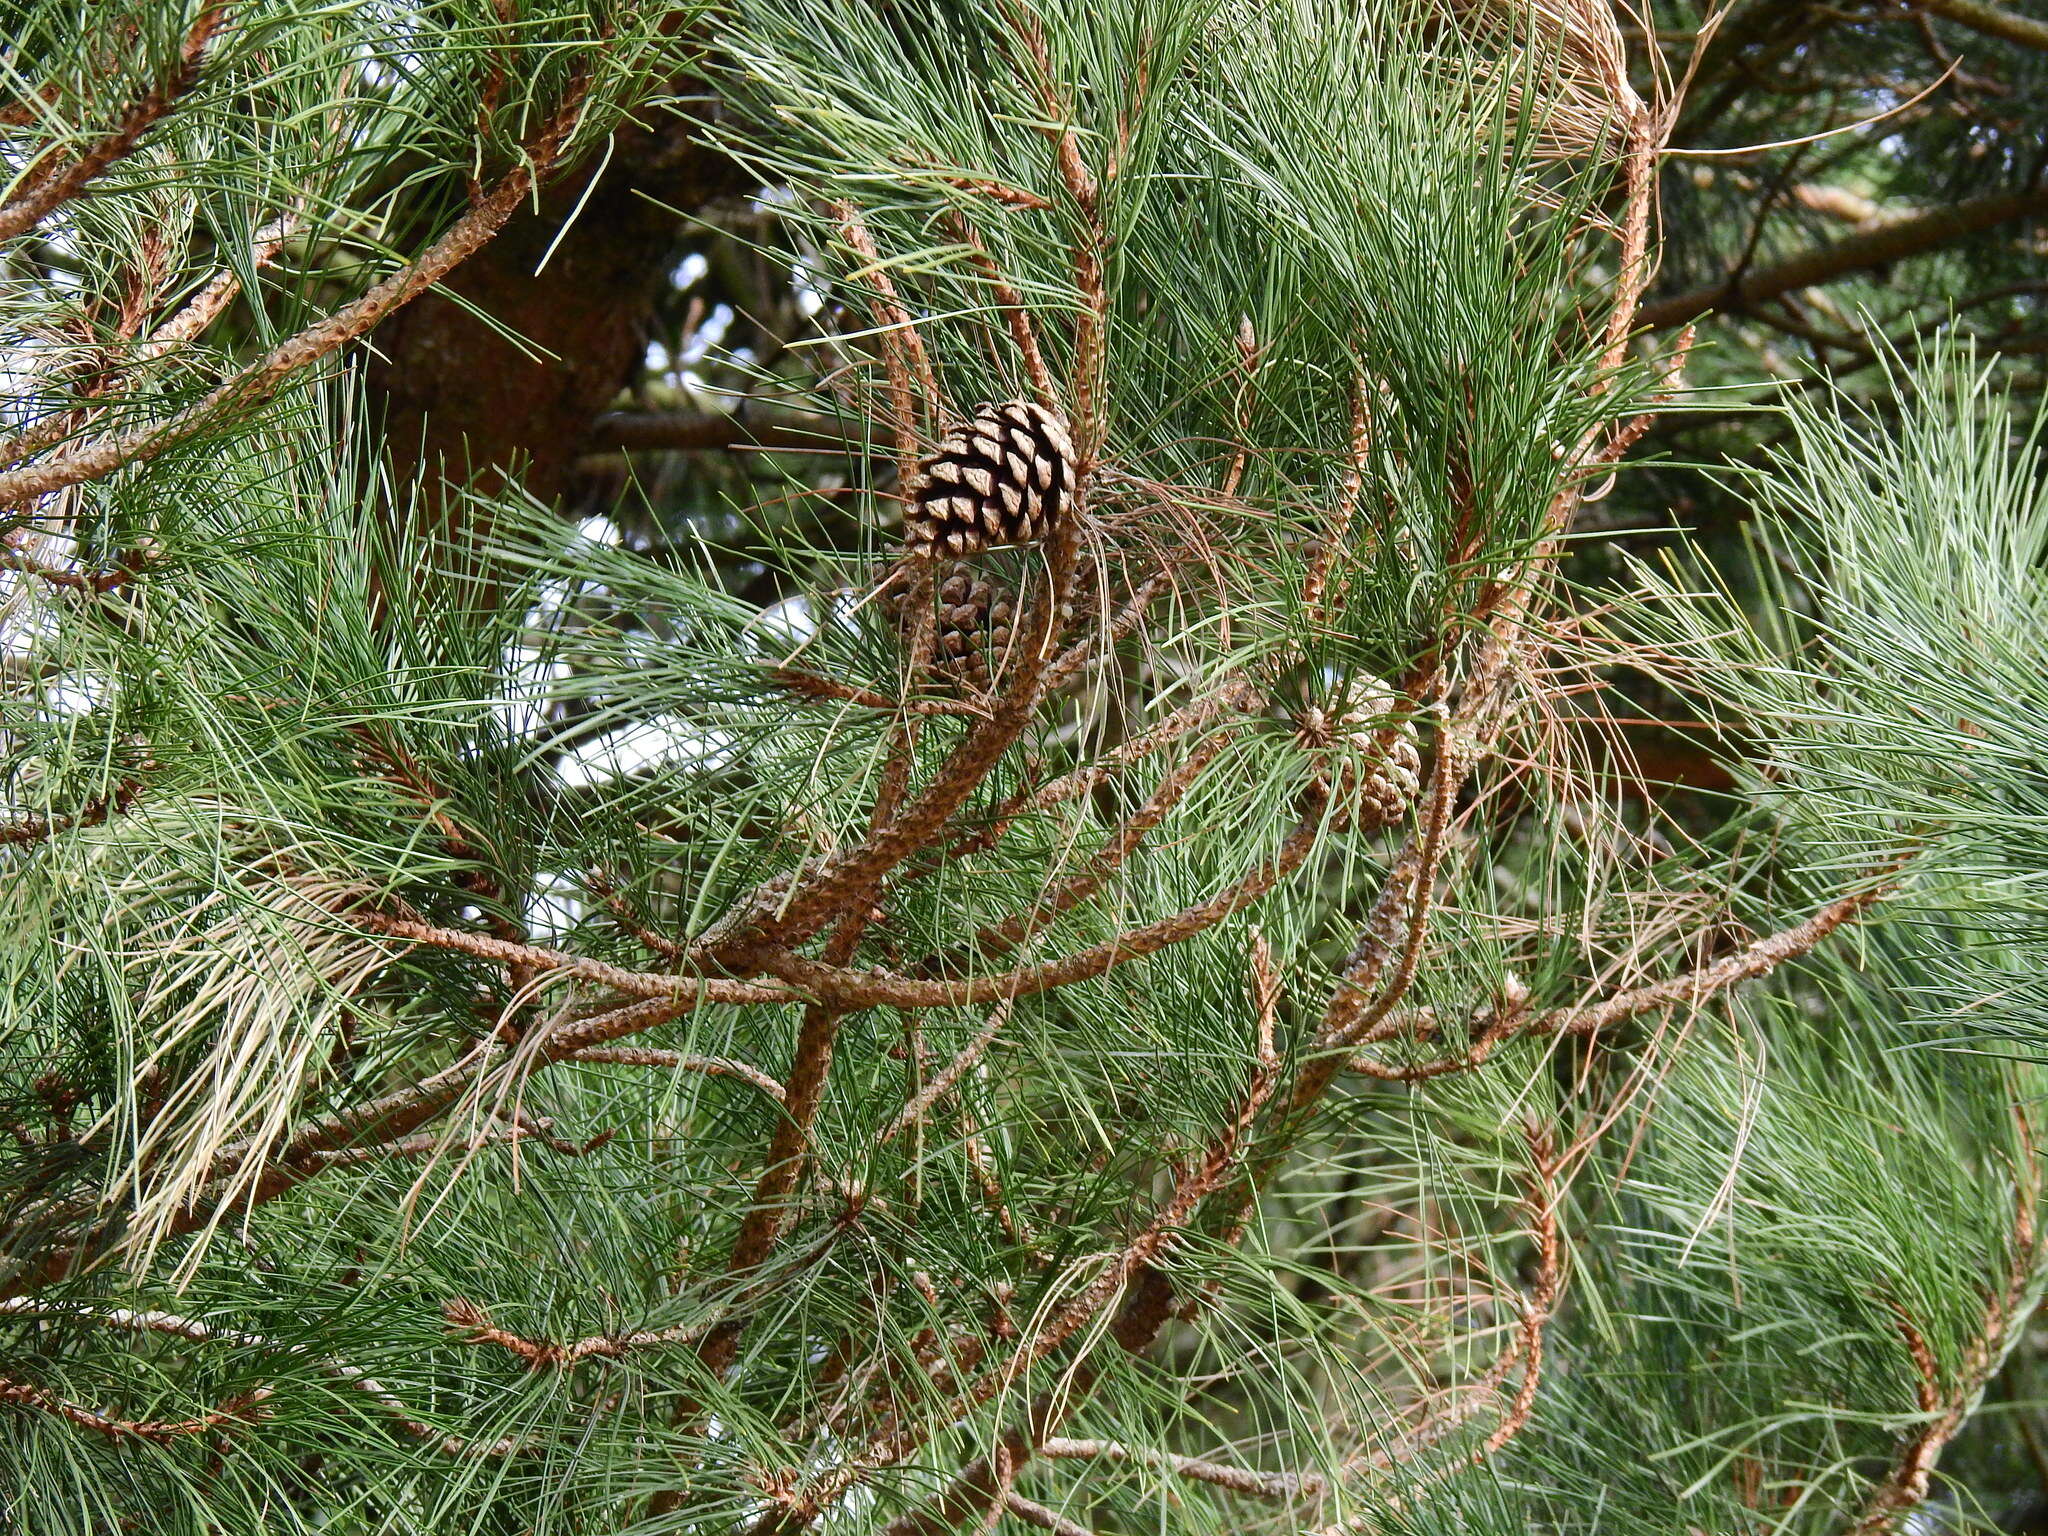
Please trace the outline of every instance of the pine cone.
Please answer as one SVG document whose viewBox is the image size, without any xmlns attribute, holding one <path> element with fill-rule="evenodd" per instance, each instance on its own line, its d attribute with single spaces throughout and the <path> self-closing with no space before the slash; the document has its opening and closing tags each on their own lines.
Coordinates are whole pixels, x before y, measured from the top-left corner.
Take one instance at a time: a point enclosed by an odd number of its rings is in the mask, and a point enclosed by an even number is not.
<svg viewBox="0 0 2048 1536">
<path fill-rule="evenodd" d="M 1075 481 L 1074 452 L 1064 424 L 1050 412 L 1031 402 L 976 406 L 972 419 L 946 433 L 935 453 L 923 461 L 910 487 L 904 526 L 906 542 L 914 554 L 965 556 L 996 545 L 1036 542 L 1056 524 L 1066 509 Z"/>
<path fill-rule="evenodd" d="M 951 679 L 984 689 L 991 684 L 991 664 L 999 666 L 1011 643 L 1016 619 L 1016 596 L 1008 588 L 957 560 L 944 569 L 937 583 L 935 670 Z M 907 642 L 913 632 L 913 616 L 904 589 L 898 586 L 885 595 L 883 604 Z"/>
<path fill-rule="evenodd" d="M 991 661 L 999 663 L 1011 643 L 1015 621 L 1015 598 L 1013 593 L 957 564 L 941 584 L 937 640 L 939 666 L 952 670 L 975 686 L 986 687 L 991 679 Z"/>
<path fill-rule="evenodd" d="M 1336 794 L 1355 802 L 1363 820 L 1372 825 L 1384 825 L 1400 817 L 1420 792 L 1421 761 L 1418 736 L 1413 721 L 1389 722 L 1402 701 L 1383 680 L 1370 676 L 1353 680 L 1350 707 L 1333 721 L 1312 707 L 1301 718 L 1302 735 L 1311 745 L 1342 747 L 1346 758 Z"/>
</svg>

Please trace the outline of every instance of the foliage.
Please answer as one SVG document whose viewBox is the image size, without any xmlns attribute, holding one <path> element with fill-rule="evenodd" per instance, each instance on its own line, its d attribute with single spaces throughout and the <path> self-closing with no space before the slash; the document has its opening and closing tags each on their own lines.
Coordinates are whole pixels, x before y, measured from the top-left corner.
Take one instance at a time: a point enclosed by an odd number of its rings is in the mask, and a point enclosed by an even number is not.
<svg viewBox="0 0 2048 1536">
<path fill-rule="evenodd" d="M 1600 5 L 743 0 L 722 7 L 350 3 L 33 9 L 14 41 L 5 325 L 11 359 L 0 895 L 0 1517 L 22 1532 L 940 1531 L 1006 1522 L 1063 1531 L 1880 1531 L 1928 1500 L 1958 1529 L 1999 1513 L 1936 1467 L 2024 1368 L 2042 1267 L 2038 1154 L 2038 443 L 1956 351 L 1889 366 L 1884 408 L 1818 389 L 1785 409 L 1786 444 L 1730 481 L 1757 531 L 1751 570 L 1565 558 L 1585 504 L 1682 388 L 1686 344 L 1633 346 L 1678 78 Z M 749 169 L 794 335 L 716 363 L 842 453 L 703 480 L 657 543 L 503 483 L 402 479 L 348 345 L 474 254 L 548 178 L 678 103 L 698 68 L 723 105 L 697 132 Z M 979 675 L 939 665 L 941 563 L 902 553 L 899 507 L 926 451 L 975 401 L 1034 397 L 1069 423 L 1085 490 L 1042 542 L 977 560 L 1016 616 Z M 1618 722 L 1644 697 L 1688 700 L 1733 777 L 1722 797 L 1653 793 Z"/>
</svg>

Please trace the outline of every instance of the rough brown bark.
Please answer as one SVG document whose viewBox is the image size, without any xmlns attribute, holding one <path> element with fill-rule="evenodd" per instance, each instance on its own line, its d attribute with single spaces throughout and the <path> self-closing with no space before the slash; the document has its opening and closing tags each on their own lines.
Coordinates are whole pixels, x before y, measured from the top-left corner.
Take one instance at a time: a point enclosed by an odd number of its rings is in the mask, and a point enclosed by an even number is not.
<svg viewBox="0 0 2048 1536">
<path fill-rule="evenodd" d="M 535 496 L 552 500 L 569 488 L 575 458 L 586 449 L 591 424 L 635 374 L 661 294 L 688 228 L 677 213 L 747 189 L 748 181 L 731 161 L 695 141 L 690 121 L 622 128 L 612 155 L 551 184 L 535 212 L 522 216 L 458 272 L 440 292 L 425 296 L 377 329 L 365 375 L 381 411 L 395 485 L 422 484 L 425 513 L 443 512 L 443 481 L 495 491 L 515 474 Z M 523 346 L 484 322 L 472 308 L 523 340 Z"/>
</svg>

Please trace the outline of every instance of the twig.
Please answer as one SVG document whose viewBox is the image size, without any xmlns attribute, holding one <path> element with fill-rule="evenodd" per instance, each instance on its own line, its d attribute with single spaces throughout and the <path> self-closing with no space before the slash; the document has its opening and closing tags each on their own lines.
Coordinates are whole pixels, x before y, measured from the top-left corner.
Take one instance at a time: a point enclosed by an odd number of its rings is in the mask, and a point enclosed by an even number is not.
<svg viewBox="0 0 2048 1536">
<path fill-rule="evenodd" d="M 933 957 L 915 968 L 924 975 L 962 968 L 971 960 L 986 961 L 1011 952 L 1042 931 L 1054 919 L 1094 896 L 1197 783 L 1204 771 L 1230 742 L 1232 733 L 1220 730 L 1200 742 L 1181 763 L 1163 776 L 1143 806 L 1120 824 L 1073 876 L 1042 892 L 1030 908 L 980 930 L 952 955 Z"/>
<path fill-rule="evenodd" d="M 1313 620 L 1321 618 L 1329 572 L 1338 551 L 1345 543 L 1356 514 L 1370 460 L 1372 421 L 1365 377 L 1355 381 L 1348 454 L 1336 504 L 1328 527 L 1321 533 L 1303 584 L 1303 605 Z"/>
<path fill-rule="evenodd" d="M 128 1420 L 84 1407 L 47 1390 L 0 1376 L 0 1402 L 32 1407 L 115 1440 L 133 1438 L 160 1442 L 206 1433 L 232 1423 L 246 1423 L 264 1416 L 258 1405 L 271 1394 L 264 1388 L 226 1400 L 220 1407 L 193 1419 L 150 1421 Z"/>
<path fill-rule="evenodd" d="M 1003 315 L 1039 402 L 1049 410 L 1058 410 L 1057 395 L 1034 330 L 1029 313 L 1013 283 L 1004 274 L 971 224 L 958 210 L 949 210 L 946 216 L 949 229 L 962 244 L 988 284 Z M 1038 199 L 1039 207 L 1051 206 Z"/>
<path fill-rule="evenodd" d="M 1093 1532 L 1067 1519 L 1056 1512 L 1019 1494 L 1013 1488 L 1004 1494 L 1003 1507 L 1028 1523 L 1051 1532 L 1056 1536 L 1094 1536 Z"/>
<path fill-rule="evenodd" d="M 1295 828 L 1274 858 L 1225 890 L 1174 915 L 1066 956 L 1004 973 L 955 981 L 926 980 L 878 970 L 858 970 L 833 966 L 766 946 L 745 953 L 751 965 L 796 987 L 846 1006 L 963 1007 L 1031 995 L 1091 978 L 1185 940 L 1208 929 L 1264 896 L 1304 862 L 1320 841 L 1320 826 L 1311 820 Z"/>
<path fill-rule="evenodd" d="M 748 1082 L 779 1102 L 787 1097 L 782 1085 L 766 1073 L 746 1063 L 727 1058 L 693 1055 L 651 1047 L 594 1047 L 570 1052 L 559 1060 L 575 1063 L 645 1066 L 737 1078 Z"/>
<path fill-rule="evenodd" d="M 1745 275 L 1737 284 L 1718 283 L 1647 304 L 1641 310 L 1640 323 L 1653 331 L 1679 326 L 1718 310 L 1741 309 L 1835 280 L 1861 270 L 1886 265 L 1938 249 L 1999 226 L 2048 213 L 2048 183 L 2013 191 L 1999 192 L 1900 219 Z"/>
<path fill-rule="evenodd" d="M 1029 1366 L 1057 1349 L 1130 1288 L 1150 1291 L 1140 1278 L 1154 1273 L 1150 1262 L 1174 1241 L 1194 1211 L 1229 1175 L 1255 1119 L 1277 1086 L 1279 1062 L 1268 1030 L 1262 1025 L 1258 1056 L 1237 1115 L 1212 1140 L 1198 1165 L 1176 1181 L 1175 1192 L 1093 1281 L 1048 1320 L 1002 1364 L 990 1368 L 958 1393 L 938 1420 L 950 1422 L 1008 1389 Z M 996 1504 L 1034 1448 L 1046 1438 L 1070 1402 L 1084 1396 L 1095 1375 L 1085 1358 L 1066 1371 L 1066 1391 L 1034 1401 L 1025 1429 L 1006 1431 L 993 1452 L 970 1465 L 929 1505 L 890 1522 L 883 1536 L 933 1536 Z M 749 1536 L 770 1536 L 805 1524 L 875 1468 L 899 1462 L 928 1437 L 924 1425 L 897 1427 L 874 1440 L 862 1455 L 835 1468 L 753 1526 Z"/>
<path fill-rule="evenodd" d="M 371 932 L 406 941 L 506 964 L 517 964 L 599 984 L 628 995 L 651 999 L 679 999 L 689 995 L 706 1002 L 771 1003 L 793 1001 L 793 995 L 785 989 L 699 976 L 641 972 L 544 948 L 442 927 L 373 911 L 347 913 L 347 920 Z"/>
<path fill-rule="evenodd" d="M 431 1156 L 445 1149 L 446 1137 L 426 1131 L 369 1146 L 314 1151 L 306 1154 L 308 1161 L 323 1168 L 359 1165 L 390 1157 Z M 595 1148 L 554 1136 L 551 1122 L 544 1120 L 496 1128 L 473 1136 L 463 1143 L 464 1150 L 475 1151 L 491 1146 L 537 1141 L 564 1155 L 577 1156 Z"/>
<path fill-rule="evenodd" d="M 1753 941 L 1742 949 L 1708 965 L 1656 983 L 1620 992 L 1592 1005 L 1551 1010 L 1535 1017 L 1526 1027 L 1526 1033 L 1591 1035 L 1649 1011 L 1676 1004 L 1693 1003 L 1747 980 L 1765 975 L 1781 964 L 1809 953 L 1839 928 L 1858 917 L 1897 888 L 1890 875 L 1900 867 L 1896 861 L 1866 887 L 1832 901 L 1800 923 Z"/>
<path fill-rule="evenodd" d="M 593 1336 L 566 1343 L 527 1338 L 493 1326 L 485 1309 L 460 1297 L 443 1303 L 443 1312 L 452 1327 L 462 1331 L 466 1342 L 495 1345 L 521 1357 L 532 1371 L 563 1370 L 590 1358 L 618 1359 L 635 1350 L 693 1342 L 707 1331 L 717 1319 L 706 1319 L 659 1329 Z"/>
<path fill-rule="evenodd" d="M 877 1136 L 877 1144 L 886 1144 L 917 1121 L 953 1087 L 994 1041 L 1008 1021 L 1013 1007 L 1011 1000 L 1005 999 L 992 1010 L 980 1031 L 918 1094 L 914 1096 Z"/>
<path fill-rule="evenodd" d="M 277 1353 L 310 1361 L 324 1373 L 373 1399 L 407 1435 L 431 1443 L 448 1455 L 494 1458 L 518 1454 L 530 1448 L 527 1442 L 509 1437 L 493 1442 L 475 1442 L 444 1433 L 413 1417 L 404 1404 L 373 1378 L 344 1361 L 316 1355 L 302 1345 L 281 1343 L 253 1333 L 223 1327 L 170 1312 L 94 1306 L 32 1297 L 0 1298 L 0 1315 L 79 1318 L 123 1331 L 164 1333 L 197 1342 L 215 1342 Z"/>
<path fill-rule="evenodd" d="M 226 0 L 215 0 L 201 9 L 181 42 L 177 69 L 167 79 L 123 110 L 115 128 L 68 163 L 35 164 L 22 176 L 18 196 L 0 207 L 0 241 L 18 236 L 75 195 L 110 166 L 134 150 L 148 130 L 176 104 L 198 77 L 206 49 L 225 18 Z"/>
<path fill-rule="evenodd" d="M 1879 1536 L 1894 1529 L 1900 1516 L 1928 1498 L 1934 1469 L 1944 1449 L 1967 1420 L 1990 1377 L 1998 1370 L 2019 1325 L 2024 1321 L 2024 1299 L 2041 1265 L 2043 1236 L 2037 1227 L 2038 1175 L 2031 1167 L 2016 1178 L 2012 1252 L 2003 1285 L 1987 1299 L 1982 1325 L 1965 1349 L 1956 1382 L 1944 1393 L 1941 1373 L 1927 1340 L 1904 1309 L 1893 1302 L 1899 1329 L 1916 1370 L 1916 1403 L 1923 1422 L 1902 1449 L 1892 1471 L 1874 1488 L 1863 1514 L 1844 1536 Z M 2020 1135 L 2030 1166 L 2034 1153 L 2023 1115 Z"/>
<path fill-rule="evenodd" d="M 875 291 L 880 342 L 887 381 L 901 488 L 906 495 L 919 463 L 920 427 L 919 396 L 936 411 L 939 402 L 936 384 L 922 341 L 896 291 L 872 237 L 854 203 L 842 201 L 832 205 L 843 239 L 865 265 L 854 275 Z"/>
<path fill-rule="evenodd" d="M 988 711 L 973 703 L 951 699 L 895 698 L 855 685 L 789 667 L 777 667 L 769 673 L 772 680 L 782 686 L 809 697 L 841 701 L 882 712 L 984 718 Z"/>
<path fill-rule="evenodd" d="M 1312 1498 L 1321 1496 L 1329 1486 L 1328 1479 L 1317 1473 L 1268 1473 L 1151 1449 L 1134 1449 L 1114 1441 L 1051 1437 L 1038 1448 L 1040 1454 L 1050 1459 L 1095 1459 L 1137 1463 L 1165 1470 L 1185 1479 L 1260 1497 L 1276 1499 Z"/>
</svg>

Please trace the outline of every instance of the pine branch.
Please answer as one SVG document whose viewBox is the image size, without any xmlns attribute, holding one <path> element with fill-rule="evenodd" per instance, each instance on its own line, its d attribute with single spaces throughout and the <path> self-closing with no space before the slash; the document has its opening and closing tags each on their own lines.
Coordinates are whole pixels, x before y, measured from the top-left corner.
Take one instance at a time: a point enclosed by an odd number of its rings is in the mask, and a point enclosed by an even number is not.
<svg viewBox="0 0 2048 1536">
<path fill-rule="evenodd" d="M 1039 1454 L 1051 1460 L 1079 1459 L 1137 1463 L 1161 1468 L 1185 1479 L 1269 1499 L 1319 1498 L 1327 1491 L 1328 1479 L 1317 1473 L 1267 1473 L 1168 1452 L 1141 1448 L 1134 1449 L 1114 1441 L 1049 1437 L 1038 1449 Z"/>
<path fill-rule="evenodd" d="M 173 109 L 198 79 L 208 46 L 225 21 L 228 10 L 227 0 L 211 0 L 192 21 L 180 45 L 176 72 L 123 110 L 114 128 L 74 158 L 65 160 L 53 146 L 47 157 L 30 166 L 18 179 L 16 198 L 0 206 L 0 242 L 19 236 L 80 192 L 101 173 L 136 149 L 149 129 Z"/>
<path fill-rule="evenodd" d="M 1004 1509 L 1030 1524 L 1054 1533 L 1054 1536 L 1095 1536 L 1088 1529 L 1069 1520 L 1046 1507 L 1022 1496 L 1013 1489 L 1004 1494 Z"/>
<path fill-rule="evenodd" d="M 1639 323 L 1654 331 L 1684 325 L 1712 312 L 1743 310 L 1856 273 L 1932 252 L 2008 223 L 2048 214 L 2048 183 L 2015 191 L 1995 193 L 1900 219 L 1768 267 L 1746 271 L 1724 282 L 1644 304 Z"/>
<path fill-rule="evenodd" d="M 320 1370 L 373 1400 L 408 1436 L 431 1443 L 445 1455 L 496 1458 L 517 1454 L 528 1448 L 525 1442 L 509 1438 L 490 1443 L 474 1442 L 441 1432 L 414 1417 L 404 1404 L 377 1381 L 346 1362 L 319 1356 L 302 1345 L 281 1343 L 250 1332 L 222 1327 L 167 1311 L 104 1307 L 32 1297 L 0 1297 L 0 1316 L 69 1317 L 95 1322 L 111 1329 L 172 1335 L 197 1343 L 219 1342 L 241 1348 L 260 1349 L 311 1361 Z"/>
<path fill-rule="evenodd" d="M 694 1342 L 711 1328 L 713 1320 L 620 1334 L 596 1335 L 566 1343 L 529 1339 L 493 1326 L 485 1309 L 459 1297 L 443 1304 L 443 1310 L 452 1328 L 459 1330 L 467 1343 L 495 1345 L 517 1356 L 533 1371 L 565 1370 L 590 1358 L 617 1359 L 640 1350 Z"/>
<path fill-rule="evenodd" d="M 0 1375 L 0 1402 L 33 1408 L 114 1440 L 133 1439 L 167 1441 L 208 1433 L 232 1424 L 253 1422 L 263 1416 L 259 1404 L 270 1394 L 261 1389 L 232 1399 L 194 1419 L 143 1421 L 130 1420 L 79 1405 L 47 1390 Z"/>
<path fill-rule="evenodd" d="M 618 1047 L 592 1046 L 577 1050 L 559 1059 L 576 1063 L 658 1067 L 666 1070 L 695 1072 L 708 1075 L 733 1077 L 749 1082 L 773 1099 L 783 1102 L 787 1095 L 783 1085 L 767 1074 L 748 1064 L 733 1059 L 692 1055 L 651 1047 Z"/>
<path fill-rule="evenodd" d="M 1918 0 L 1919 9 L 1951 20 L 1989 36 L 2035 50 L 2048 50 L 2048 24 L 1979 0 Z"/>
<path fill-rule="evenodd" d="M 525 150 L 520 162 L 422 254 L 331 315 L 297 333 L 164 420 L 34 464 L 0 471 L 0 509 L 25 507 L 54 491 L 104 477 L 127 465 L 146 462 L 270 398 L 295 374 L 366 333 L 388 314 L 426 291 L 496 234 L 559 159 L 582 109 L 586 84 L 580 80 L 551 120 Z M 0 462 L 19 462 L 22 452 L 12 444 L 0 449 Z"/>
</svg>

